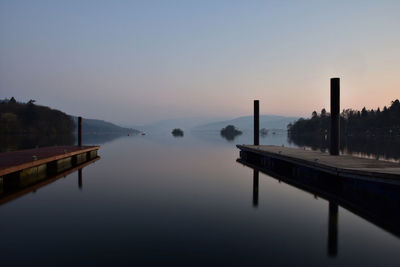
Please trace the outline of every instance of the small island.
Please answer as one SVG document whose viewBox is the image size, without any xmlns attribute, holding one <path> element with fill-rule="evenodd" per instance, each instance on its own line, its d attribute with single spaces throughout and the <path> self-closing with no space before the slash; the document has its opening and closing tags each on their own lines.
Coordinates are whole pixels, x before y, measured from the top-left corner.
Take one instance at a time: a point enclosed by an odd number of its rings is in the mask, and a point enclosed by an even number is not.
<svg viewBox="0 0 400 267">
<path fill-rule="evenodd" d="M 235 126 L 231 125 L 229 125 L 222 129 L 221 130 L 220 134 L 229 141 L 230 141 L 234 140 L 236 136 L 241 135 L 242 133 L 241 131 L 235 128 Z"/>
<path fill-rule="evenodd" d="M 175 137 L 183 137 L 184 135 L 184 134 L 183 130 L 179 129 L 180 128 L 175 128 L 174 130 L 173 128 L 172 135 Z"/>
<path fill-rule="evenodd" d="M 269 129 L 263 128 L 260 130 L 260 134 L 262 137 L 267 136 L 269 131 L 267 130 Z"/>
</svg>

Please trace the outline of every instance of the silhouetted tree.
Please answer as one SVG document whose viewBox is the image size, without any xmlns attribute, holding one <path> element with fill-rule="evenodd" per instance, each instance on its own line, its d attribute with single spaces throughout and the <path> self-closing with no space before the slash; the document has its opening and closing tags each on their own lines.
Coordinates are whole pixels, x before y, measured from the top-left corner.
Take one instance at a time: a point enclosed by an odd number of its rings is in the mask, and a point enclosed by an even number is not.
<svg viewBox="0 0 400 267">
<path fill-rule="evenodd" d="M 312 114 L 312 118 L 317 118 L 318 116 L 317 112 L 315 111 L 313 111 Z"/>
<path fill-rule="evenodd" d="M 184 132 L 180 129 L 179 128 L 175 128 L 174 130 L 173 128 L 172 135 L 175 137 L 182 137 L 184 136 Z"/>
<path fill-rule="evenodd" d="M 391 102 L 391 106 L 387 109 L 386 105 L 381 113 L 379 107 L 376 111 L 372 109 L 368 110 L 364 107 L 361 112 L 351 109 L 343 110 L 341 114 L 341 136 L 382 136 L 390 134 L 392 136 L 400 136 L 400 103 L 397 99 Z M 320 116 L 314 111 L 310 120 L 301 118 L 292 124 L 288 125 L 288 128 L 290 135 L 300 135 L 323 136 L 330 130 L 330 115 L 322 108 Z"/>
<path fill-rule="evenodd" d="M 326 117 L 327 115 L 327 113 L 324 107 L 321 111 L 321 117 Z"/>
</svg>

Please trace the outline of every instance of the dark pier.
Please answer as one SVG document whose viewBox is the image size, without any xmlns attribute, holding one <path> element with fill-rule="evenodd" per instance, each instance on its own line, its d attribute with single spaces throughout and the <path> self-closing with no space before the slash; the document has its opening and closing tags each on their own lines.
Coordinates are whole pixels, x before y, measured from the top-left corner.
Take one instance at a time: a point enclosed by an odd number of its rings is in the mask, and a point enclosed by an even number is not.
<svg viewBox="0 0 400 267">
<path fill-rule="evenodd" d="M 78 165 L 90 159 L 93 159 L 97 157 L 97 152 L 100 147 L 98 146 L 56 146 L 52 147 L 47 147 L 23 150 L 0 153 L 0 178 L 5 179 L 12 176 L 17 178 L 35 175 L 45 175 L 57 173 Z"/>
<path fill-rule="evenodd" d="M 400 164 L 391 162 L 362 158 L 344 155 L 338 157 L 322 152 L 277 146 L 270 146 L 236 145 L 240 150 L 240 157 L 243 159 L 252 159 L 257 161 L 263 166 L 268 166 L 272 164 L 281 164 L 283 163 L 306 168 L 338 177 L 357 179 L 382 183 L 392 184 L 400 186 Z"/>
</svg>

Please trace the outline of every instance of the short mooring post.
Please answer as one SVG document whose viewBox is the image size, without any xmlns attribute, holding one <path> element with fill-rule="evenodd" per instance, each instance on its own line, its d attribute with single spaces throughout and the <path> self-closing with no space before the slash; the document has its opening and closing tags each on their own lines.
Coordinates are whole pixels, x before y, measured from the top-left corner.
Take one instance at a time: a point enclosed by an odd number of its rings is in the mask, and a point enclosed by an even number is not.
<svg viewBox="0 0 400 267">
<path fill-rule="evenodd" d="M 254 145 L 259 145 L 259 100 L 254 100 Z"/>
<path fill-rule="evenodd" d="M 330 82 L 331 89 L 330 94 L 331 92 L 331 100 L 330 104 L 331 108 L 331 119 L 330 142 L 330 155 L 339 155 L 340 141 L 340 79 L 338 78 L 331 78 L 331 84 Z"/>
<path fill-rule="evenodd" d="M 78 146 L 82 146 L 82 117 L 79 116 L 78 119 Z"/>
</svg>

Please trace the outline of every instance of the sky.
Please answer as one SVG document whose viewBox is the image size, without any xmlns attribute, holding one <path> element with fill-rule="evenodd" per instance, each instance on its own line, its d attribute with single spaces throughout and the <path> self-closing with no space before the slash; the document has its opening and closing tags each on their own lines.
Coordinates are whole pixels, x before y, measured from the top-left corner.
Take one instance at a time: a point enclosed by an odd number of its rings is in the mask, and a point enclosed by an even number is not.
<svg viewBox="0 0 400 267">
<path fill-rule="evenodd" d="M 24 102 L 34 98 L 39 104 L 62 110 L 68 114 L 107 120 L 126 126 L 144 124 L 170 118 L 195 117 L 234 117 L 252 114 L 253 99 L 260 99 L 260 113 L 309 117 L 313 110 L 329 109 L 330 77 L 341 77 L 341 108 L 375 108 L 387 105 L 400 96 L 400 1 L 286 1 L 239 1 L 231 0 L 193 1 L 153 0 L 133 1 L 81 1 L 0 0 L 0 98 L 13 97 Z"/>
</svg>

